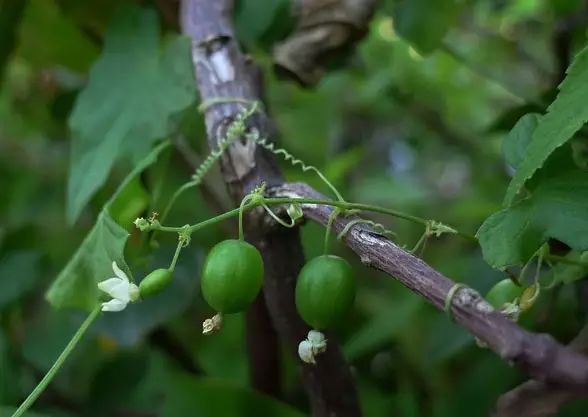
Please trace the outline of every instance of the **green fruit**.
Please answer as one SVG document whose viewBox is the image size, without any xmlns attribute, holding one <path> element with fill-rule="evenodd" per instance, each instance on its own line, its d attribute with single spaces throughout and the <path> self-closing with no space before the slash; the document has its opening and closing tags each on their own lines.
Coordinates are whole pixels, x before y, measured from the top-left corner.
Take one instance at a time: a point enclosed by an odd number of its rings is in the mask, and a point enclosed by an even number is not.
<svg viewBox="0 0 588 417">
<path fill-rule="evenodd" d="M 166 269 L 161 268 L 153 271 L 146 276 L 140 283 L 139 288 L 141 297 L 145 298 L 156 294 L 160 292 L 168 286 L 172 279 L 173 275 L 173 271 Z"/>
<path fill-rule="evenodd" d="M 308 262 L 302 269 L 299 275 L 296 287 L 296 304 L 298 312 L 305 322 L 315 329 L 319 330 L 327 328 L 343 318 L 352 306 L 354 301 L 356 286 L 351 267 L 347 261 L 340 257 L 331 255 L 324 255 L 315 258 Z"/>
<path fill-rule="evenodd" d="M 209 305 L 219 312 L 224 313 L 234 313 L 242 311 L 252 302 L 260 290 L 262 285 L 264 270 L 262 257 L 257 249 L 247 242 L 238 240 L 226 240 L 214 246 L 207 256 L 201 278 L 201 286 L 203 297 Z"/>
<path fill-rule="evenodd" d="M 523 288 L 514 283 L 511 279 L 505 279 L 500 281 L 492 287 L 489 291 L 486 296 L 486 300 L 492 304 L 495 308 L 500 309 L 507 303 L 511 303 L 521 296 Z"/>
</svg>

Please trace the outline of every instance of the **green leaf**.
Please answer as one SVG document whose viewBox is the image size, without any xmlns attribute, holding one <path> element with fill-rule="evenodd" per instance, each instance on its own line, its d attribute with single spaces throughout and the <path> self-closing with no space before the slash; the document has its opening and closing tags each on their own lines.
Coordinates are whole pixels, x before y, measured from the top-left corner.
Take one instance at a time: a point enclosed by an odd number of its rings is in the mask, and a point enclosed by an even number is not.
<svg viewBox="0 0 588 417">
<path fill-rule="evenodd" d="M 537 185 L 530 197 L 489 217 L 480 228 L 477 234 L 483 253 L 484 259 L 492 266 L 498 268 L 524 263 L 549 238 L 558 239 L 574 249 L 580 251 L 588 250 L 588 172 L 576 170 L 568 172 L 564 172 L 557 176 L 545 179 Z"/>
<path fill-rule="evenodd" d="M 403 38 L 412 43 L 420 53 L 428 54 L 434 51 L 442 42 L 443 38 L 451 25 L 454 23 L 461 9 L 460 1 L 454 0 L 437 0 L 433 2 L 430 0 L 398 0 L 394 6 L 392 13 L 395 31 Z"/>
<path fill-rule="evenodd" d="M 67 218 L 70 222 L 74 222 L 95 191 L 104 183 L 114 162 L 125 155 L 135 161 L 140 160 L 149 150 L 155 140 L 164 138 L 172 132 L 173 128 L 170 118 L 191 104 L 195 98 L 194 76 L 190 56 L 190 41 L 185 38 L 177 38 L 168 44 L 164 51 L 160 52 L 159 24 L 155 12 L 132 6 L 122 7 L 115 16 L 106 34 L 104 51 L 91 70 L 89 83 L 79 96 L 69 120 L 69 124 L 73 137 L 71 162 L 68 186 Z"/>
<path fill-rule="evenodd" d="M 504 206 L 510 206 L 519 192 L 525 184 L 545 162 L 551 153 L 564 144 L 581 128 L 588 119 L 588 106 L 585 105 L 588 94 L 588 47 L 585 47 L 576 57 L 567 71 L 567 76 L 559 87 L 559 94 L 549 107 L 546 115 L 542 117 L 533 133 L 531 141 L 527 148 L 525 157 L 521 162 L 507 190 L 504 202 Z"/>
<path fill-rule="evenodd" d="M 119 266 L 128 269 L 124 260 L 124 249 L 129 233 L 110 216 L 110 209 L 124 189 L 144 170 L 156 161 L 157 157 L 169 144 L 165 142 L 153 149 L 151 153 L 138 164 L 135 168 L 125 179 L 98 216 L 97 222 L 81 244 L 77 251 L 64 268 L 47 292 L 47 299 L 55 308 L 79 308 L 91 311 L 98 301 L 99 293 L 97 283 L 113 275 L 111 264 L 115 260 Z"/>
<path fill-rule="evenodd" d="M 165 398 L 164 410 L 162 415 L 166 417 L 183 417 L 187 415 L 194 415 L 200 417 L 236 416 L 261 416 L 284 417 L 301 417 L 305 415 L 287 404 L 255 391 L 230 385 L 226 381 L 209 378 L 195 378 L 183 375 L 177 375 L 167 385 L 168 389 Z"/>
<path fill-rule="evenodd" d="M 5 255 L 0 260 L 0 311 L 8 304 L 16 300 L 25 293 L 31 290 L 40 275 L 39 263 L 40 257 L 37 252 L 27 251 L 15 251 Z"/>
<path fill-rule="evenodd" d="M 97 283 L 109 277 L 114 276 L 111 265 L 114 260 L 121 267 L 125 265 L 123 252 L 129 233 L 112 219 L 105 209 L 100 214 L 96 223 L 81 245 L 75 255 L 61 272 L 47 293 L 47 299 L 55 308 L 78 308 L 90 311 L 97 305 L 99 294 Z"/>
<path fill-rule="evenodd" d="M 506 137 L 503 143 L 503 153 L 507 162 L 508 162 L 511 167 L 516 168 L 524 157 L 528 146 L 531 141 L 533 133 L 540 119 L 540 115 L 535 113 L 530 113 L 521 117 Z"/>
</svg>

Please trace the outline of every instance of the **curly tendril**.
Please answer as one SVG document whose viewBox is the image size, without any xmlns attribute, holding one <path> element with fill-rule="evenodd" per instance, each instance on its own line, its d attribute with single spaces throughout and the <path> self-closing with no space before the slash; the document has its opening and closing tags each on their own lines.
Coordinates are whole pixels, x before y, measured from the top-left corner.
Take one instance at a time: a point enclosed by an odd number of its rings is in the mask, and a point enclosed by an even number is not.
<svg viewBox="0 0 588 417">
<path fill-rule="evenodd" d="M 255 134 L 247 136 L 248 138 L 254 141 L 258 145 L 276 155 L 283 157 L 283 159 L 291 163 L 292 166 L 299 167 L 303 172 L 314 171 L 319 177 L 331 190 L 340 202 L 344 202 L 345 201 L 342 196 L 336 188 L 324 175 L 319 169 L 312 165 L 308 165 L 302 160 L 297 158 L 293 155 L 283 148 L 279 148 L 272 142 L 271 142 L 266 138 L 262 138 Z"/>
<path fill-rule="evenodd" d="M 169 213 L 175 202 L 180 195 L 187 190 L 200 184 L 205 176 L 216 162 L 217 162 L 232 143 L 238 138 L 245 134 L 247 129 L 246 122 L 253 114 L 259 110 L 260 106 L 260 102 L 249 102 L 253 104 L 248 108 L 238 113 L 235 118 L 228 127 L 225 136 L 217 142 L 217 150 L 212 150 L 200 165 L 196 169 L 190 180 L 177 189 L 170 199 L 161 217 L 163 221 Z"/>
</svg>

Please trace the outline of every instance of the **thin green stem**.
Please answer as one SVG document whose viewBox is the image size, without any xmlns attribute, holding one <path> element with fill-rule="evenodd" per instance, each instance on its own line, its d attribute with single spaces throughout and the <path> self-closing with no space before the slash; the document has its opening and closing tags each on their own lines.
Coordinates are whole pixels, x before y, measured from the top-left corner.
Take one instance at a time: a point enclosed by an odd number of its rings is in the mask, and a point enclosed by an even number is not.
<svg viewBox="0 0 588 417">
<path fill-rule="evenodd" d="M 270 216 L 271 217 L 277 222 L 281 225 L 287 228 L 291 228 L 295 226 L 295 221 L 291 219 L 291 223 L 287 223 L 274 213 L 266 204 L 262 204 L 262 206 Z"/>
<path fill-rule="evenodd" d="M 175 251 L 174 256 L 170 265 L 169 270 L 173 271 L 174 270 L 180 253 L 186 242 L 182 237 L 181 234 L 178 239 L 178 244 Z"/>
<path fill-rule="evenodd" d="M 543 251 L 540 251 L 538 256 L 537 258 L 537 262 L 535 274 L 534 279 L 534 284 L 537 284 L 539 280 L 541 269 L 543 261 L 544 255 Z"/>
<path fill-rule="evenodd" d="M 331 213 L 328 219 L 328 220 L 325 232 L 324 244 L 323 255 L 327 255 L 329 251 L 329 240 L 333 223 L 336 218 L 340 212 L 340 210 L 337 206 Z"/>
<path fill-rule="evenodd" d="M 238 215 L 242 212 L 261 205 L 306 204 L 322 205 L 336 207 L 343 210 L 356 210 L 376 212 L 407 220 L 422 225 L 427 226 L 429 220 L 394 210 L 376 206 L 358 203 L 352 203 L 332 200 L 308 198 L 296 198 L 280 197 L 278 198 L 263 198 L 258 201 L 242 203 L 242 211 L 241 207 L 231 210 L 222 214 L 193 225 L 187 229 L 187 233 L 192 233 L 201 228 L 205 227 Z M 181 232 L 185 228 L 158 225 L 154 230 L 177 233 Z M 457 234 L 468 239 L 476 241 L 477 239 L 473 236 L 459 231 Z"/>
<path fill-rule="evenodd" d="M 90 314 L 81 325 L 47 373 L 25 400 L 14 413 L 11 417 L 21 417 L 30 407 L 39 396 L 43 392 L 59 370 L 65 361 L 74 349 L 92 323 L 98 316 L 100 312 L 100 306 L 97 306 Z"/>
<path fill-rule="evenodd" d="M 427 232 L 424 232 L 420 237 L 414 246 L 410 251 L 410 253 L 415 254 L 416 254 L 416 251 L 420 248 L 423 243 L 427 238 Z"/>
<path fill-rule="evenodd" d="M 238 210 L 239 218 L 238 226 L 239 240 L 242 241 L 244 240 L 243 213 L 244 215 L 245 208 L 248 202 L 251 201 L 252 197 L 251 195 L 246 195 L 242 200 L 240 206 Z"/>
</svg>

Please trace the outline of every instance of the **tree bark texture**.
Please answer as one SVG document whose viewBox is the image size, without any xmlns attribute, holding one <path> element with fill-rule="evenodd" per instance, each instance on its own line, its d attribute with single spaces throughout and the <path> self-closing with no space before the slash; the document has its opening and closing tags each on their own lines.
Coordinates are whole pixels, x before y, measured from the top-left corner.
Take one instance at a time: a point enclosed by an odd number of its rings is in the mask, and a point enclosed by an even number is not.
<svg viewBox="0 0 588 417">
<path fill-rule="evenodd" d="M 261 100 L 261 88 L 258 69 L 240 50 L 235 38 L 231 21 L 232 1 L 186 0 L 182 2 L 180 14 L 182 31 L 192 38 L 192 55 L 202 103 L 212 103 L 205 108 L 205 120 L 210 148 L 215 149 L 218 143 L 225 135 L 227 128 L 237 115 L 249 106 L 243 103 Z M 246 217 L 247 237 L 261 251 L 265 267 L 263 294 L 272 323 L 280 338 L 297 358 L 297 344 L 305 338 L 309 329 L 299 317 L 294 304 L 294 291 L 297 274 L 305 261 L 297 230 L 274 229 L 269 231 L 262 225 L 266 221 L 262 210 L 254 210 Z M 303 379 L 313 416 L 360 416 L 354 382 L 350 371 L 334 338 L 329 334 L 329 348 L 315 366 L 301 363 Z M 230 145 L 220 162 L 224 178 L 234 202 L 239 203 L 243 197 L 264 181 L 269 187 L 283 184 L 283 179 L 271 156 L 253 143 L 244 139 Z M 251 366 L 264 366 L 263 355 L 272 354 L 265 362 L 276 364 L 278 350 L 273 348 L 267 349 L 267 343 L 273 343 L 271 339 L 258 340 L 256 344 L 251 340 L 262 336 L 249 334 L 249 349 L 262 349 L 249 354 L 251 358 L 259 358 Z M 256 131 L 263 137 L 274 138 L 275 132 L 269 119 L 263 112 L 258 112 L 247 120 L 248 132 Z M 260 320 L 247 329 L 255 334 L 266 328 Z M 264 312 L 257 302 L 247 321 L 255 321 L 255 310 Z M 261 377 L 254 373 L 253 379 Z M 272 336 L 265 331 L 266 336 Z"/>
</svg>

